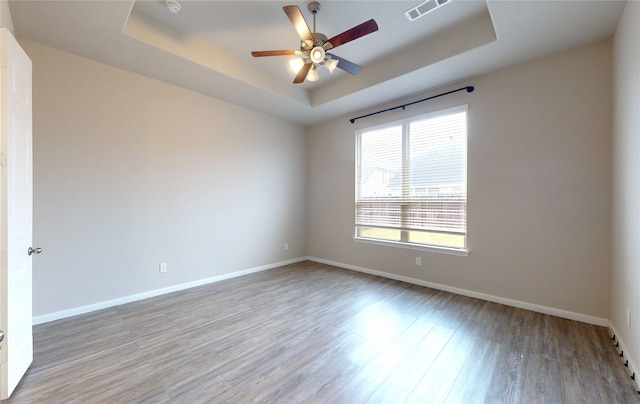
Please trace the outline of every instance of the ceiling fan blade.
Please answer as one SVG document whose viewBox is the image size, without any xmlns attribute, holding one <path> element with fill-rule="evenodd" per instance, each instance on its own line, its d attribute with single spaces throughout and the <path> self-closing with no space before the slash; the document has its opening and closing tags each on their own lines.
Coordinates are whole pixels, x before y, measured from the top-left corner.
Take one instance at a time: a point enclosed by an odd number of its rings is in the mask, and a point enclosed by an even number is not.
<svg viewBox="0 0 640 404">
<path fill-rule="evenodd" d="M 314 41 L 313 36 L 305 19 L 298 6 L 284 6 L 283 9 L 286 14 L 291 21 L 295 29 L 300 37 L 303 41 Z"/>
<path fill-rule="evenodd" d="M 330 59 L 334 59 L 339 61 L 337 67 L 353 75 L 357 74 L 362 70 L 362 66 L 356 64 L 350 61 L 330 53 L 326 54 L 332 58 Z"/>
<path fill-rule="evenodd" d="M 378 30 L 378 26 L 375 20 L 371 19 L 342 33 L 335 36 L 327 40 L 322 46 L 326 49 L 332 49 L 349 42 L 374 32 Z"/>
<path fill-rule="evenodd" d="M 295 50 L 269 50 L 267 51 L 255 51 L 251 52 L 252 56 L 255 57 L 275 56 L 294 55 L 298 53 L 295 53 L 300 51 Z"/>
<path fill-rule="evenodd" d="M 311 63 L 305 63 L 299 71 L 294 80 L 293 83 L 297 83 L 296 84 L 304 82 L 305 79 L 312 65 Z"/>
</svg>

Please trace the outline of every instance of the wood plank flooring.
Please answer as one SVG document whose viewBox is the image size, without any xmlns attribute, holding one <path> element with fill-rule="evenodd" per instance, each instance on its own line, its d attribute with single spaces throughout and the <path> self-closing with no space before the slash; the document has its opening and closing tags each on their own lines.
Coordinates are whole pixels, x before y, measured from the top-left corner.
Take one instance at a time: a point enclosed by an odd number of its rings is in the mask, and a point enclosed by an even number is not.
<svg viewBox="0 0 640 404">
<path fill-rule="evenodd" d="M 31 403 L 389 403 L 640 403 L 640 398 L 604 328 L 310 262 L 305 262 L 36 326 L 34 330 L 35 361 L 7 404 Z"/>
</svg>

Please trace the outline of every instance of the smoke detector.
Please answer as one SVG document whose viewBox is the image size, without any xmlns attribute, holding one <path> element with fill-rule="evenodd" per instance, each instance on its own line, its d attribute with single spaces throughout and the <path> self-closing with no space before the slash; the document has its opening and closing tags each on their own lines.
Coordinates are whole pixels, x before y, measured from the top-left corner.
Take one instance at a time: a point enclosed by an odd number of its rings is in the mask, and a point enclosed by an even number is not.
<svg viewBox="0 0 640 404">
<path fill-rule="evenodd" d="M 179 2 L 174 0 L 166 0 L 165 3 L 166 6 L 171 13 L 176 14 L 181 10 L 181 6 Z"/>
</svg>

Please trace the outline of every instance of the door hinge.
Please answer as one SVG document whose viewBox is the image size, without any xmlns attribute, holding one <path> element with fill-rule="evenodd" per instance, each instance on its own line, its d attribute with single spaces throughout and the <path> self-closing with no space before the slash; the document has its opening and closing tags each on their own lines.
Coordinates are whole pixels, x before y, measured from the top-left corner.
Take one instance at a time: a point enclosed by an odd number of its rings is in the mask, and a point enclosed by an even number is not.
<svg viewBox="0 0 640 404">
<path fill-rule="evenodd" d="M 6 153 L 2 153 L 1 155 L 0 153 L 0 166 L 5 167 L 7 166 L 7 155 Z"/>
</svg>

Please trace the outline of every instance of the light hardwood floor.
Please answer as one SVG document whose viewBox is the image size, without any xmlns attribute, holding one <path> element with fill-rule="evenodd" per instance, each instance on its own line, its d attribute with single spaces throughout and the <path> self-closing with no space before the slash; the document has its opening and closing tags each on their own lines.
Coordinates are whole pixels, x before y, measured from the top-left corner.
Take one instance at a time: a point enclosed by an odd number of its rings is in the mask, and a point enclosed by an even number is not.
<svg viewBox="0 0 640 404">
<path fill-rule="evenodd" d="M 35 361 L 10 400 L 4 403 L 206 403 L 300 403 L 304 402 L 349 403 L 640 403 L 640 398 L 604 328 L 310 262 L 304 262 L 34 327 Z"/>
</svg>

